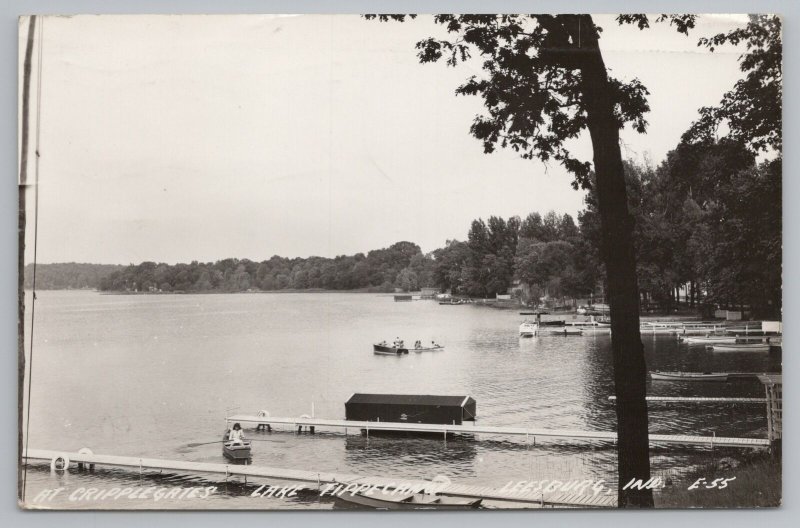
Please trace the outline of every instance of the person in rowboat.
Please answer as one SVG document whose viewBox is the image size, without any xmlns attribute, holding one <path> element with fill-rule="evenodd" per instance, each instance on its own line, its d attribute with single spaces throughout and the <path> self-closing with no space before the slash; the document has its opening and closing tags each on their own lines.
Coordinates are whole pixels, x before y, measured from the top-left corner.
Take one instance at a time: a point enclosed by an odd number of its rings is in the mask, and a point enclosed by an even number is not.
<svg viewBox="0 0 800 528">
<path fill-rule="evenodd" d="M 239 423 L 235 423 L 231 429 L 228 434 L 228 440 L 232 442 L 232 444 L 237 445 L 241 445 L 244 440 L 243 432 L 241 427 Z"/>
</svg>

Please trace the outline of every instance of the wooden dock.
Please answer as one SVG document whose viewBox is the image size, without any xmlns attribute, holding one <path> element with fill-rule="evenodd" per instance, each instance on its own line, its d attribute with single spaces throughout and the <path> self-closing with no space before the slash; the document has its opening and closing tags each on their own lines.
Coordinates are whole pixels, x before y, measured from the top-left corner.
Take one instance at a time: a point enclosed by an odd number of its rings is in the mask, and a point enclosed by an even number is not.
<svg viewBox="0 0 800 528">
<path fill-rule="evenodd" d="M 658 396 L 647 396 L 646 399 L 649 402 L 664 402 L 687 403 L 755 403 L 764 404 L 768 400 L 765 398 L 749 397 L 680 397 Z M 616 396 L 608 396 L 609 400 L 614 401 L 616 400 Z"/>
<path fill-rule="evenodd" d="M 243 425 L 248 424 L 255 426 L 289 426 L 299 431 L 304 427 L 313 432 L 317 428 L 343 430 L 347 434 L 348 430 L 365 431 L 367 435 L 372 431 L 431 433 L 441 434 L 446 438 L 448 434 L 491 435 L 525 437 L 526 441 L 535 444 L 537 439 L 569 441 L 595 441 L 616 442 L 617 433 L 608 431 L 595 431 L 540 429 L 502 426 L 464 425 L 450 425 L 392 422 L 355 421 L 347 420 L 335 420 L 307 417 L 281 417 L 237 415 L 226 418 L 229 423 L 237 422 Z M 768 439 L 706 436 L 650 434 L 650 444 L 674 444 L 688 446 L 729 447 L 754 448 L 769 447 Z"/>
<path fill-rule="evenodd" d="M 392 479 L 388 477 L 369 477 L 353 474 L 309 471 L 261 466 L 183 461 L 48 450 L 29 449 L 24 456 L 28 461 L 51 462 L 59 458 L 68 460 L 72 463 L 113 466 L 139 470 L 166 470 L 189 473 L 199 473 L 241 477 L 261 478 L 309 484 L 310 488 L 318 491 L 333 490 L 339 485 L 352 491 L 362 487 L 372 486 L 387 490 L 432 490 L 437 495 L 456 497 L 477 498 L 492 501 L 508 502 L 530 507 L 535 505 L 592 508 L 612 508 L 617 506 L 616 494 L 567 493 L 563 492 L 544 493 L 540 492 L 527 492 L 515 493 L 496 487 L 433 482 L 419 479 Z"/>
</svg>

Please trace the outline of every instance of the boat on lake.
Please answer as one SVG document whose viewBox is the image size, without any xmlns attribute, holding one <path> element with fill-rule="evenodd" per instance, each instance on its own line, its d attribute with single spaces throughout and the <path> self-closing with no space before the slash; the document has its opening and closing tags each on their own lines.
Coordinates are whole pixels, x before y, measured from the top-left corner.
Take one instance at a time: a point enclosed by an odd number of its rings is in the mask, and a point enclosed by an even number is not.
<svg viewBox="0 0 800 528">
<path fill-rule="evenodd" d="M 681 338 L 681 341 L 689 345 L 698 345 L 721 344 L 736 343 L 738 337 L 734 336 L 727 336 L 723 335 L 711 336 L 707 336 L 689 337 Z"/>
<path fill-rule="evenodd" d="M 651 379 L 655 381 L 710 381 L 723 382 L 728 380 L 728 373 L 702 372 L 668 372 L 656 371 L 654 372 L 650 372 Z"/>
<path fill-rule="evenodd" d="M 223 434 L 222 450 L 224 456 L 232 460 L 247 460 L 251 458 L 251 442 L 248 440 L 244 440 L 240 443 L 229 441 L 229 432 L 227 431 Z"/>
<path fill-rule="evenodd" d="M 390 345 L 384 342 L 385 343 L 373 344 L 374 354 L 385 355 L 395 355 L 408 354 L 409 352 L 408 348 L 401 346 L 396 346 Z"/>
<path fill-rule="evenodd" d="M 730 344 L 717 344 L 709 345 L 706 347 L 715 352 L 769 352 L 770 348 L 769 343 L 732 343 Z"/>
<path fill-rule="evenodd" d="M 422 493 L 412 494 L 400 494 L 394 495 L 377 490 L 370 494 L 355 492 L 351 493 L 347 492 L 337 496 L 344 501 L 372 508 L 391 510 L 466 510 L 479 508 L 483 499 L 458 498 L 432 495 Z"/>
<path fill-rule="evenodd" d="M 444 350 L 445 347 L 441 345 L 435 344 L 437 345 L 429 346 L 418 346 L 420 347 L 415 346 L 414 348 L 408 350 L 414 350 L 412 351 L 416 352 L 437 351 Z"/>
<path fill-rule="evenodd" d="M 528 338 L 535 337 L 538 326 L 535 322 L 525 321 L 519 325 L 519 331 L 520 337 Z"/>
</svg>

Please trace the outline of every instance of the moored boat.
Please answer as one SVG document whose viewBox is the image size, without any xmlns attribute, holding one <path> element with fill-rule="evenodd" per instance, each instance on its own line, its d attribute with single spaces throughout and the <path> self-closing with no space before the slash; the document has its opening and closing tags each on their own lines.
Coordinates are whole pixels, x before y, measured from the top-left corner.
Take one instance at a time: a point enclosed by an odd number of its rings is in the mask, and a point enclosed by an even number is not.
<svg viewBox="0 0 800 528">
<path fill-rule="evenodd" d="M 709 345 L 706 347 L 715 352 L 769 352 L 770 348 L 769 343 L 732 343 L 730 344 L 719 344 Z"/>
<path fill-rule="evenodd" d="M 399 347 L 391 346 L 387 344 L 373 344 L 374 354 L 385 355 L 393 355 L 408 354 L 409 350 L 404 347 Z"/>
<path fill-rule="evenodd" d="M 726 336 L 721 335 L 717 336 L 684 337 L 681 341 L 689 345 L 704 345 L 715 344 L 736 343 L 737 339 L 736 336 Z"/>
<path fill-rule="evenodd" d="M 371 494 L 355 492 L 351 493 L 347 492 L 336 497 L 348 502 L 377 509 L 398 510 L 461 510 L 476 509 L 481 505 L 482 499 L 471 499 L 429 495 L 421 493 L 413 494 L 400 494 L 394 495 L 380 491 L 375 491 Z"/>
<path fill-rule="evenodd" d="M 668 372 L 656 371 L 654 372 L 650 372 L 651 379 L 655 381 L 718 381 L 723 382 L 728 380 L 728 373 L 702 372 Z"/>
<path fill-rule="evenodd" d="M 535 336 L 538 325 L 535 323 L 528 321 L 526 321 L 519 325 L 519 331 L 520 337 L 524 337 L 527 338 Z"/>
</svg>

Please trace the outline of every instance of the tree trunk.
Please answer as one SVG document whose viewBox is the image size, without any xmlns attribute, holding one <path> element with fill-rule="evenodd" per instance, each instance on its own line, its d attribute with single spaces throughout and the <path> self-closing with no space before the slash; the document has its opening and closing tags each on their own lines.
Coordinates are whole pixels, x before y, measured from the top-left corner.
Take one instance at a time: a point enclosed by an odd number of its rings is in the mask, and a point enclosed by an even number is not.
<svg viewBox="0 0 800 528">
<path fill-rule="evenodd" d="M 36 20 L 36 16 L 30 16 L 23 71 L 22 119 L 20 165 L 20 173 L 18 185 L 19 206 L 18 215 L 18 496 L 19 500 L 23 500 L 23 424 L 25 369 L 24 325 L 25 313 L 24 270 L 25 236 L 26 224 L 26 203 L 27 171 L 30 135 L 29 127 L 30 115 L 30 98 L 31 66 Z"/>
<path fill-rule="evenodd" d="M 603 252 L 608 282 L 608 297 L 611 313 L 612 343 L 617 419 L 618 473 L 618 507 L 653 507 L 653 495 L 650 489 L 623 488 L 632 480 L 646 482 L 650 477 L 648 414 L 646 400 L 646 368 L 639 324 L 639 297 L 633 238 L 634 217 L 628 211 L 627 193 L 619 141 L 619 125 L 613 114 L 614 103 L 593 20 L 590 15 L 578 15 L 578 27 L 570 30 L 574 42 L 579 43 L 581 56 L 582 91 L 593 148 L 593 157 L 599 210 L 601 219 Z"/>
</svg>

